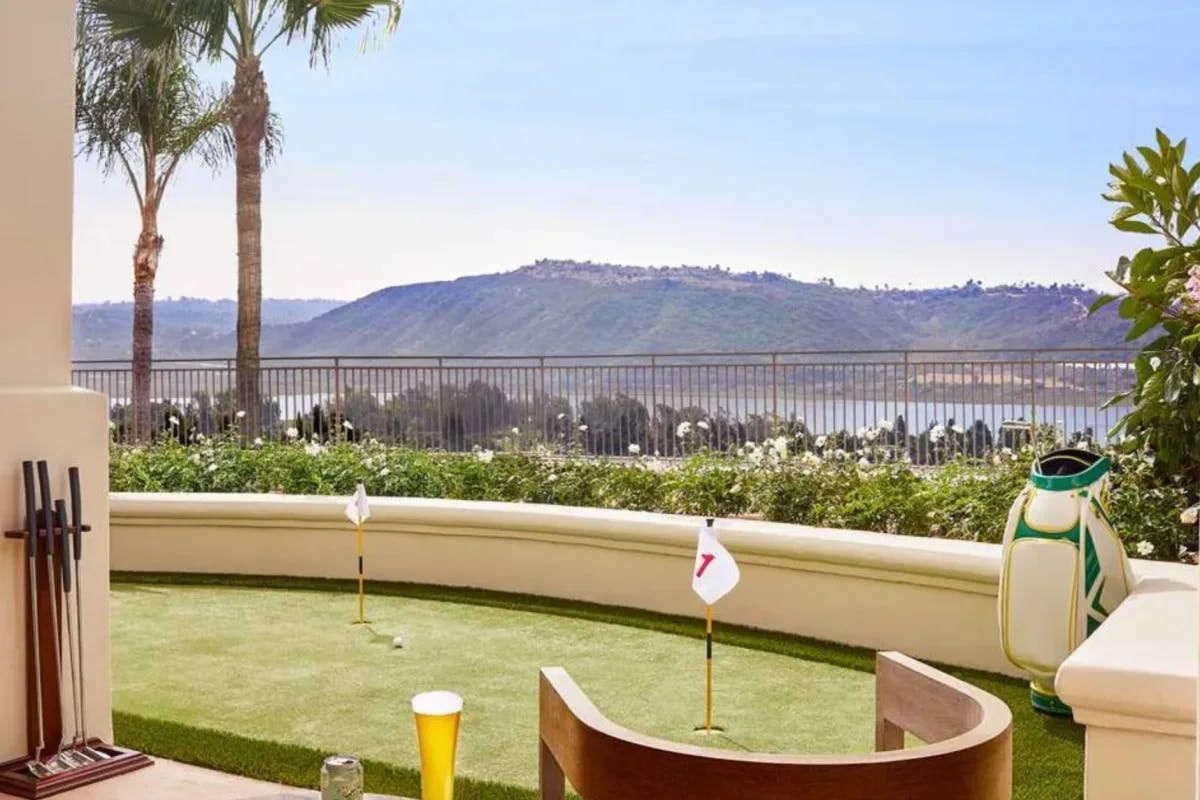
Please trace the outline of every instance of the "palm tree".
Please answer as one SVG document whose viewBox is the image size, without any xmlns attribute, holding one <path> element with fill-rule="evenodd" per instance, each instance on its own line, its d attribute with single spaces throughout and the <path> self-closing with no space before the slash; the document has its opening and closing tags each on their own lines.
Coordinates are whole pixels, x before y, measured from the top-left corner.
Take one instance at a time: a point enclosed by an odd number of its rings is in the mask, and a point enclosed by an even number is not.
<svg viewBox="0 0 1200 800">
<path fill-rule="evenodd" d="M 259 351 L 261 330 L 261 203 L 263 148 L 271 106 L 261 60 L 276 42 L 307 41 L 311 65 L 328 64 L 336 34 L 365 25 L 369 29 L 382 25 L 382 35 L 391 35 L 399 21 L 403 0 L 83 0 L 104 16 L 113 34 L 169 54 L 184 52 L 216 61 L 227 59 L 234 65 L 229 110 L 235 146 L 238 266 L 237 375 L 239 407 L 246 411 L 246 434 L 255 435 L 260 427 Z"/>
<path fill-rule="evenodd" d="M 157 221 L 166 190 L 183 162 L 194 157 L 216 170 L 232 155 L 233 146 L 225 99 L 201 84 L 185 61 L 152 59 L 134 43 L 112 40 L 97 24 L 97 19 L 81 13 L 76 52 L 76 128 L 80 154 L 98 161 L 106 175 L 119 170 L 135 194 L 141 225 L 133 253 L 133 288 L 131 434 L 136 441 L 150 437 L 150 376 L 152 353 L 154 285 L 164 241 Z"/>
</svg>

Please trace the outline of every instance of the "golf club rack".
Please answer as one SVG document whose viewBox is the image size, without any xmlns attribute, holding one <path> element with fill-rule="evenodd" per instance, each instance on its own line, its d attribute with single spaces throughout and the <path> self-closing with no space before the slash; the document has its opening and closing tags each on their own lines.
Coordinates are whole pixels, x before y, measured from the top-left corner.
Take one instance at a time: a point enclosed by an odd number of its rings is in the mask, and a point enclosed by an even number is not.
<svg viewBox="0 0 1200 800">
<path fill-rule="evenodd" d="M 82 497 L 78 467 L 69 468 L 70 516 L 65 500 L 52 498 L 49 466 L 43 459 L 35 464 L 31 461 L 22 462 L 25 520 L 22 530 L 4 531 L 4 538 L 23 542 L 27 571 L 27 623 L 26 704 L 28 755 L 0 765 L 0 791 L 26 798 L 43 798 L 150 765 L 152 761 L 144 754 L 103 743 L 87 733 L 85 671 L 83 667 L 85 620 L 81 584 L 81 564 L 88 525 L 83 524 Z M 65 703 L 72 704 L 68 715 Z"/>
</svg>

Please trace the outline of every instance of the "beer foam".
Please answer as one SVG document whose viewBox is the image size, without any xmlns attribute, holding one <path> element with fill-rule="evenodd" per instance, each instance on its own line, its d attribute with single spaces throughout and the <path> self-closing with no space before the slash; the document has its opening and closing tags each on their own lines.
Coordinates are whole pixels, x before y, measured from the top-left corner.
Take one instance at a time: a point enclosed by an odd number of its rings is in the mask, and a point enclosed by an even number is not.
<svg viewBox="0 0 1200 800">
<path fill-rule="evenodd" d="M 461 713 L 463 705 L 463 700 L 459 695 L 449 691 L 438 690 L 417 694 L 412 699 L 412 708 L 414 713 L 419 715 L 436 716 Z"/>
</svg>

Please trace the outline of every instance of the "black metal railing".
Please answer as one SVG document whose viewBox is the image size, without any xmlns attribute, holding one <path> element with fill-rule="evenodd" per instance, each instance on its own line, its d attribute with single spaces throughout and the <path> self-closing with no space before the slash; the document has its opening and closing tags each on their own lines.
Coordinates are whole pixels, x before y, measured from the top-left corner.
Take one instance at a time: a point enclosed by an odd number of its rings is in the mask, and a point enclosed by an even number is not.
<svg viewBox="0 0 1200 800">
<path fill-rule="evenodd" d="M 1129 408 L 1105 405 L 1110 398 L 1133 387 L 1132 351 L 1087 348 L 1066 350 L 919 350 L 616 354 L 565 356 L 350 356 L 264 358 L 259 371 L 260 409 L 237 409 L 233 359 L 180 359 L 155 362 L 151 383 L 154 436 L 194 437 L 242 427 L 247 416 L 264 437 L 375 438 L 416 448 L 449 450 L 546 448 L 613 456 L 635 453 L 675 456 L 701 445 L 722 449 L 779 435 L 814 437 L 885 426 L 898 442 L 940 426 L 989 447 L 1001 441 L 1002 431 L 1040 428 L 1064 440 L 1085 437 L 1099 441 Z M 74 384 L 108 394 L 115 436 L 125 441 L 131 382 L 128 361 L 83 361 L 73 364 Z"/>
</svg>

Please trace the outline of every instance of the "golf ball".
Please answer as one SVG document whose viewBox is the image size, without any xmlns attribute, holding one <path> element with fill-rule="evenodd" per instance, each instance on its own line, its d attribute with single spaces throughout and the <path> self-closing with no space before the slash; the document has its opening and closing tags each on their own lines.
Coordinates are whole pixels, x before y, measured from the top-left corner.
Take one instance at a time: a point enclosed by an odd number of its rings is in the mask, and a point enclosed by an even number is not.
<svg viewBox="0 0 1200 800">
<path fill-rule="evenodd" d="M 399 635 L 395 635 L 393 639 L 393 644 L 394 648 L 403 648 L 403 637 Z"/>
</svg>

